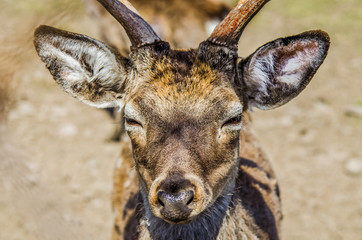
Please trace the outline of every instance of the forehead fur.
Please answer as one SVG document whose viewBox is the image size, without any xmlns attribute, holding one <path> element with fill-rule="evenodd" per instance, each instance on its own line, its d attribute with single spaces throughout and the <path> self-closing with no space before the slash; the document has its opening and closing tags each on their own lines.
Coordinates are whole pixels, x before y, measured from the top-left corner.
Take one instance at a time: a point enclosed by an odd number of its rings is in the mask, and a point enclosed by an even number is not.
<svg viewBox="0 0 362 240">
<path fill-rule="evenodd" d="M 155 61 L 152 67 L 152 72 L 148 83 L 152 85 L 156 88 L 159 95 L 162 96 L 166 95 L 170 97 L 187 97 L 185 98 L 195 97 L 193 98 L 204 96 L 211 91 L 212 87 L 216 82 L 218 73 L 214 70 L 206 63 L 198 60 L 198 59 L 193 52 L 188 52 L 176 51 L 170 56 L 165 56 L 158 61 Z"/>
<path fill-rule="evenodd" d="M 196 114 L 196 109 L 200 112 L 207 111 L 211 108 L 220 107 L 232 101 L 240 101 L 236 95 L 229 78 L 224 72 L 213 69 L 207 62 L 199 59 L 195 50 L 185 51 L 177 50 L 179 51 L 172 51 L 166 55 L 156 58 L 149 64 L 147 77 L 140 82 L 136 90 L 131 93 L 132 98 L 154 108 L 154 110 L 159 109 L 171 108 L 175 111 L 175 108 L 184 112 L 187 111 Z"/>
</svg>

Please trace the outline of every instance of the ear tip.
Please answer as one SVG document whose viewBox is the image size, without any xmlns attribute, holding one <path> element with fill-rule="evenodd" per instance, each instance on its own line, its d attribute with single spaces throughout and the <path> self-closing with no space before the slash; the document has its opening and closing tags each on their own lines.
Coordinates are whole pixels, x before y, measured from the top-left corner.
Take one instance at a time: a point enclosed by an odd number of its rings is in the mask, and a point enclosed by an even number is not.
<svg viewBox="0 0 362 240">
<path fill-rule="evenodd" d="M 63 36 L 66 32 L 66 31 L 59 29 L 46 25 L 40 25 L 35 29 L 34 34 L 35 39 L 37 39 L 45 36 L 52 35 L 58 35 L 63 34 Z"/>
<path fill-rule="evenodd" d="M 330 37 L 328 33 L 320 29 L 316 30 L 314 30 L 315 34 L 323 40 L 328 43 L 330 43 Z"/>
<path fill-rule="evenodd" d="M 37 50 L 38 50 L 38 48 L 41 42 L 42 36 L 45 34 L 43 34 L 45 30 L 46 25 L 41 25 L 37 27 L 34 32 L 34 38 L 33 42 Z"/>
<path fill-rule="evenodd" d="M 44 37 L 50 33 L 54 32 L 55 28 L 45 25 L 41 25 L 37 27 L 34 32 L 34 42 L 35 46 L 36 46 L 41 43 L 41 41 Z"/>
<path fill-rule="evenodd" d="M 330 37 L 328 33 L 320 29 L 316 29 L 318 30 L 312 30 L 304 32 L 299 35 L 297 35 L 299 39 L 300 37 L 304 38 L 307 38 L 318 42 L 319 48 L 320 53 L 325 57 L 321 58 L 324 59 L 326 56 L 328 52 L 330 45 Z"/>
<path fill-rule="evenodd" d="M 320 29 L 316 29 L 318 30 L 313 30 L 305 32 L 304 34 L 309 36 L 312 37 L 316 38 L 320 41 L 323 41 L 327 47 L 328 48 L 330 44 L 330 37 L 328 33 Z"/>
<path fill-rule="evenodd" d="M 41 25 L 37 27 L 34 32 L 34 36 L 43 35 L 44 33 L 48 33 L 52 31 L 55 28 L 45 25 Z"/>
</svg>

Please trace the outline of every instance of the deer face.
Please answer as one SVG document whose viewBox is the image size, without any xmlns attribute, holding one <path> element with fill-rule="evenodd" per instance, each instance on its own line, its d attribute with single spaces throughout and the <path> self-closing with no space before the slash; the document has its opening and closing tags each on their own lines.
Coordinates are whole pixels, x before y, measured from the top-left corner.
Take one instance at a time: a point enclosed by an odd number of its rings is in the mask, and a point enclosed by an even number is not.
<svg viewBox="0 0 362 240">
<path fill-rule="evenodd" d="M 175 223 L 188 221 L 208 207 L 223 191 L 235 174 L 237 161 L 239 133 L 241 128 L 241 118 L 243 106 L 230 81 L 230 77 L 227 73 L 213 69 L 206 62 L 199 59 L 196 51 L 185 52 L 181 51 L 172 51 L 165 57 L 156 58 L 149 69 L 146 80 L 136 80 L 139 84 L 126 98 L 124 107 L 125 127 L 132 141 L 136 166 L 144 194 L 148 199 L 152 211 L 155 215 L 168 221 Z"/>
<path fill-rule="evenodd" d="M 75 34 L 45 26 L 39 27 L 35 34 L 35 43 L 37 51 L 58 84 L 68 93 L 87 104 L 98 107 L 119 107 L 123 109 L 125 128 L 132 141 L 135 164 L 139 176 L 141 190 L 145 204 L 154 215 L 170 223 L 187 223 L 211 205 L 220 197 L 227 195 L 232 189 L 238 166 L 239 135 L 242 128 L 242 111 L 252 106 L 264 109 L 275 108 L 289 101 L 303 90 L 325 58 L 329 45 L 328 35 L 321 31 L 311 31 L 294 36 L 275 40 L 261 47 L 246 59 L 238 59 L 236 44 L 247 21 L 266 1 L 251 1 L 244 5 L 242 0 L 237 6 L 215 30 L 209 39 L 201 43 L 198 49 L 186 51 L 171 50 L 168 44 L 160 40 L 146 22 L 118 1 L 102 1 L 104 6 L 123 24 L 131 39 L 133 46 L 130 58 L 124 58 L 115 50 L 98 41 L 83 35 Z M 237 16 L 243 7 L 251 10 L 252 14 L 237 21 L 236 26 L 230 27 L 230 18 Z M 113 7 L 109 8 L 109 2 L 120 5 L 116 13 Z M 138 18 L 137 22 L 131 22 Z"/>
</svg>

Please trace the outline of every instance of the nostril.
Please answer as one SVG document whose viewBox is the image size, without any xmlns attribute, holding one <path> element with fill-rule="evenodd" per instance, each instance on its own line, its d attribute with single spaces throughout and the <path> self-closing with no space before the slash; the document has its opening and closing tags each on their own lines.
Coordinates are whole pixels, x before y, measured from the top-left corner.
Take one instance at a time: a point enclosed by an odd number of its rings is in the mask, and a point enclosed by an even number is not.
<svg viewBox="0 0 362 240">
<path fill-rule="evenodd" d="M 158 198 L 158 202 L 163 208 L 164 206 L 164 204 L 160 198 Z"/>
<path fill-rule="evenodd" d="M 164 192 L 158 192 L 157 197 L 158 202 L 163 208 L 165 205 L 161 198 L 164 198 Z"/>
<path fill-rule="evenodd" d="M 194 191 L 189 191 L 188 194 L 188 198 L 189 198 L 186 204 L 187 205 L 191 204 L 193 202 L 194 198 Z"/>
</svg>

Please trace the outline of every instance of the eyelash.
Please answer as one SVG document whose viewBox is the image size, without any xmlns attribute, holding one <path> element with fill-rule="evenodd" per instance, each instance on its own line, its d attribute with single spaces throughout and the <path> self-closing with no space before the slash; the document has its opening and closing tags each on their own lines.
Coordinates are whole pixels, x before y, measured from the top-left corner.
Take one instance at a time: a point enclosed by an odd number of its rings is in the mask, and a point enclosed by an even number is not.
<svg viewBox="0 0 362 240">
<path fill-rule="evenodd" d="M 127 118 L 125 118 L 125 121 L 128 125 L 139 126 L 143 127 L 142 124 L 137 121 L 133 119 Z"/>
<path fill-rule="evenodd" d="M 242 119 L 242 118 L 241 116 L 237 116 L 237 117 L 232 118 L 228 120 L 222 125 L 223 127 L 227 125 L 235 125 L 240 123 Z"/>
</svg>

